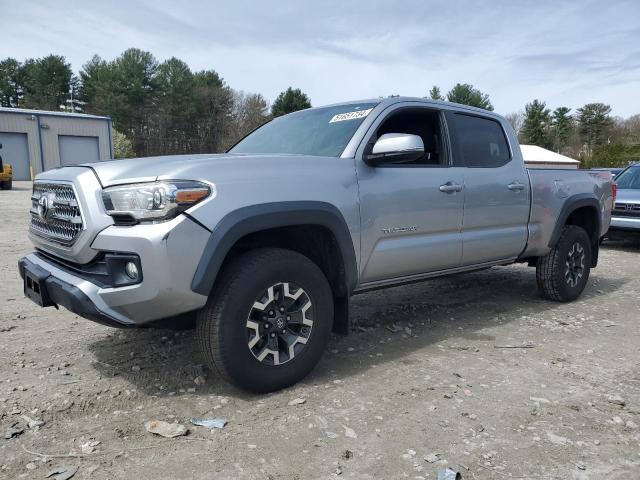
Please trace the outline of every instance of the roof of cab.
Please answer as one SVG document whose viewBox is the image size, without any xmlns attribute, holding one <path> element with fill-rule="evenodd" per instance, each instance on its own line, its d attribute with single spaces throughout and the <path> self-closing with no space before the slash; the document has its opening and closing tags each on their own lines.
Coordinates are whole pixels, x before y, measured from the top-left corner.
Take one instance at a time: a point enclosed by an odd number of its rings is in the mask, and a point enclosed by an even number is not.
<svg viewBox="0 0 640 480">
<path fill-rule="evenodd" d="M 502 116 L 493 111 L 471 106 L 440 100 L 436 100 L 426 97 L 391 96 L 389 97 L 382 97 L 340 102 L 311 108 L 321 108 L 348 105 L 353 104 L 374 103 L 378 106 L 386 107 L 393 104 L 411 102 L 416 102 L 463 111 L 501 118 Z"/>
</svg>

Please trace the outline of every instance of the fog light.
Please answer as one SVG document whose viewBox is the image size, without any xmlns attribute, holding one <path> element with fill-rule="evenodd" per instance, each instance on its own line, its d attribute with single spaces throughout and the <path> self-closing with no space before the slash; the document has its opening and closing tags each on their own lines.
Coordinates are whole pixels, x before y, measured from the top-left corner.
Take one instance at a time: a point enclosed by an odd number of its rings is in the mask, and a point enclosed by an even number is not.
<svg viewBox="0 0 640 480">
<path fill-rule="evenodd" d="M 139 272 L 138 274 L 138 269 L 135 263 L 131 262 L 127 262 L 125 267 L 125 271 L 128 277 L 129 277 L 134 280 L 138 279 Z"/>
</svg>

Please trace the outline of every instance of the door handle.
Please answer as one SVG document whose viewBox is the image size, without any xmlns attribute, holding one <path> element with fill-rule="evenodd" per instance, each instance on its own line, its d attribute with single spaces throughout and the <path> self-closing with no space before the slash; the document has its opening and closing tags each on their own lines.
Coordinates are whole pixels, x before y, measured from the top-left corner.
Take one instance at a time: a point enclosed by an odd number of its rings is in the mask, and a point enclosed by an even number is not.
<svg viewBox="0 0 640 480">
<path fill-rule="evenodd" d="M 509 190 L 514 191 L 520 191 L 524 189 L 525 187 L 525 185 L 521 183 L 516 181 L 511 183 L 507 186 Z"/>
<path fill-rule="evenodd" d="M 450 181 L 440 186 L 439 189 L 441 192 L 448 193 L 453 193 L 462 191 L 463 186 Z"/>
</svg>

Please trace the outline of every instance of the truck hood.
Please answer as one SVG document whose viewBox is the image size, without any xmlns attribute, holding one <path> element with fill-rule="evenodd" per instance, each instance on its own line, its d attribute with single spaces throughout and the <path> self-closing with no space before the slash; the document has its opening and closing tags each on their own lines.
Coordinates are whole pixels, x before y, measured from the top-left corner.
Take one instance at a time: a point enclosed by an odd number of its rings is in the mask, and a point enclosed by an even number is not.
<svg viewBox="0 0 640 480">
<path fill-rule="evenodd" d="M 199 154 L 197 155 L 184 155 L 149 157 L 106 161 L 80 165 L 94 170 L 103 187 L 131 183 L 146 182 L 165 179 L 211 179 L 215 181 L 216 173 L 250 175 L 253 167 L 260 167 L 264 168 L 270 164 L 274 165 L 292 162 L 299 164 L 307 164 L 311 162 L 322 165 L 322 158 L 306 156 L 282 154 Z"/>
<path fill-rule="evenodd" d="M 621 203 L 640 203 L 640 189 L 618 189 L 617 191 L 616 202 Z"/>
</svg>

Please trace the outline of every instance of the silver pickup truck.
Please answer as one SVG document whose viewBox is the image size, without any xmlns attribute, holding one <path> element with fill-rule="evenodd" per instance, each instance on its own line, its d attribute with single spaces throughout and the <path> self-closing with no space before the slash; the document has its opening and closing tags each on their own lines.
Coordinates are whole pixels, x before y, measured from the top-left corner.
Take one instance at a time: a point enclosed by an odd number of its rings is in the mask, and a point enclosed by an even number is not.
<svg viewBox="0 0 640 480">
<path fill-rule="evenodd" d="M 551 301 L 572 301 L 580 295 L 597 260 L 599 241 L 608 228 L 615 194 L 609 173 L 571 170 L 526 170 L 514 131 L 500 115 L 470 107 L 422 99 L 401 97 L 345 103 L 296 112 L 273 120 L 246 136 L 225 154 L 141 158 L 61 168 L 40 174 L 33 184 L 30 237 L 37 249 L 19 261 L 25 294 L 43 307 L 60 305 L 84 317 L 110 326 L 131 327 L 146 325 L 195 311 L 198 342 L 209 365 L 243 388 L 263 392 L 285 387 L 303 378 L 318 362 L 332 331 L 349 331 L 349 297 L 358 292 L 522 261 L 536 267 L 538 288 Z"/>
</svg>

